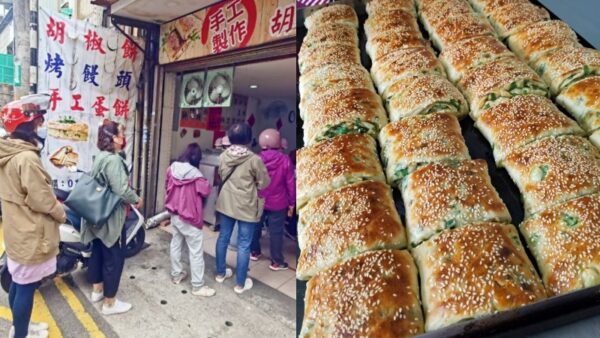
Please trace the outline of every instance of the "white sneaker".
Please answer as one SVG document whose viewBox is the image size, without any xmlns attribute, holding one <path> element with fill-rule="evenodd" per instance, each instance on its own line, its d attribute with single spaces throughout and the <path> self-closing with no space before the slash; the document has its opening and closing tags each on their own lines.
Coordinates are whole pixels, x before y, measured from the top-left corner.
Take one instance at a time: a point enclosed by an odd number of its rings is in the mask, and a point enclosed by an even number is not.
<svg viewBox="0 0 600 338">
<path fill-rule="evenodd" d="M 227 268 L 224 276 L 220 276 L 220 275 L 215 276 L 215 280 L 219 283 L 223 283 L 226 279 L 231 278 L 233 275 L 233 271 L 229 268 Z"/>
<path fill-rule="evenodd" d="M 125 313 L 132 309 L 132 305 L 130 304 L 116 299 L 113 305 L 112 306 L 108 306 L 105 304 L 102 305 L 102 314 L 105 315 L 112 315 Z"/>
<path fill-rule="evenodd" d="M 91 299 L 91 302 L 96 303 L 104 299 L 104 296 L 103 292 L 96 292 L 92 291 L 90 299 Z"/>
<path fill-rule="evenodd" d="M 48 324 L 43 322 L 36 323 L 32 322 L 30 323 L 29 324 L 29 329 L 27 332 L 27 338 L 32 337 L 48 337 Z M 15 335 L 15 327 L 11 326 L 9 331 L 8 332 L 8 336 L 9 338 L 13 338 Z"/>
<path fill-rule="evenodd" d="M 234 288 L 234 291 L 239 294 L 241 294 L 246 291 L 251 289 L 253 287 L 253 283 L 252 279 L 248 278 L 246 278 L 244 287 L 238 286 L 237 284 Z"/>
<path fill-rule="evenodd" d="M 193 295 L 197 296 L 210 297 L 215 295 L 216 293 L 217 292 L 213 289 L 205 285 L 206 286 L 204 286 L 197 288 L 193 287 L 192 292 Z"/>
</svg>

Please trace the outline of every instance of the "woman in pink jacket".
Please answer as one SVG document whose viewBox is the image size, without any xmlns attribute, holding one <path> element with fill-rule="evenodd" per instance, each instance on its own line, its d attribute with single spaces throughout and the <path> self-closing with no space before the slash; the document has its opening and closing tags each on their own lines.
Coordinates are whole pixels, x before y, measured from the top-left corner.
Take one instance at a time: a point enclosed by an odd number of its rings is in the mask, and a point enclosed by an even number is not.
<svg viewBox="0 0 600 338">
<path fill-rule="evenodd" d="M 259 192 L 259 196 L 265 199 L 265 206 L 261 225 L 266 222 L 269 231 L 270 239 L 270 245 L 271 261 L 270 269 L 274 271 L 287 270 L 289 265 L 284 261 L 282 250 L 284 234 L 284 228 L 286 216 L 291 217 L 295 204 L 295 187 L 294 170 L 289 157 L 280 151 L 281 147 L 281 137 L 279 132 L 274 129 L 265 129 L 259 136 L 259 143 L 262 149 L 260 156 L 268 170 L 271 181 L 270 185 Z M 262 226 L 257 226 L 254 233 L 251 248 L 251 259 L 257 261 L 261 255 L 260 239 Z"/>
<path fill-rule="evenodd" d="M 203 199 L 210 194 L 211 188 L 208 180 L 204 178 L 198 167 L 202 156 L 201 148 L 197 143 L 189 144 L 182 156 L 168 168 L 166 184 L 166 208 L 171 214 L 171 224 L 174 231 L 170 251 L 172 270 L 171 275 L 173 284 L 180 284 L 187 276 L 187 272 L 183 269 L 181 261 L 181 252 L 183 243 L 187 242 L 192 280 L 192 295 L 208 297 L 215 295 L 216 291 L 204 284 L 204 272 L 205 266 L 203 256 Z"/>
</svg>

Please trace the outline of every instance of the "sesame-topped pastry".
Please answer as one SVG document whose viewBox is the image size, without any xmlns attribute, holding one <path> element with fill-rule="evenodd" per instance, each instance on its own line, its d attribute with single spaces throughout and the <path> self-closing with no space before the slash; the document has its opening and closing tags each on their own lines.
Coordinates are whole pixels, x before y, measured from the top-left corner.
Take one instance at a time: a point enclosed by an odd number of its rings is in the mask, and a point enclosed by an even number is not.
<svg viewBox="0 0 600 338">
<path fill-rule="evenodd" d="M 584 135 L 583 131 L 574 120 L 569 118 L 556 108 L 550 99 L 544 97 L 531 95 L 514 97 L 497 105 L 490 109 L 483 112 L 475 124 L 492 146 L 495 161 L 500 167 L 507 154 L 531 142 L 545 137 L 565 135 Z"/>
<path fill-rule="evenodd" d="M 344 134 L 367 134 L 376 138 L 382 127 L 388 123 L 388 119 L 380 98 L 374 92 L 364 89 L 350 89 L 333 92 L 320 96 L 304 106 L 306 109 L 303 114 L 305 119 L 303 124 L 304 134 L 304 144 L 309 145 Z"/>
<path fill-rule="evenodd" d="M 413 254 L 421 276 L 422 301 L 426 319 L 425 331 L 432 331 L 462 321 L 520 307 L 546 298 L 546 292 L 533 266 L 529 260 L 520 242 L 518 232 L 512 224 L 480 223 L 442 232 L 413 250 Z"/>
<path fill-rule="evenodd" d="M 497 32 L 500 39 L 505 39 L 527 25 L 542 21 L 550 20 L 550 14 L 543 8 L 532 4 L 528 2 L 525 3 L 515 2 L 497 8 L 487 15 L 490 21 L 490 22 Z"/>
<path fill-rule="evenodd" d="M 352 65 L 361 65 L 360 52 L 357 46 L 341 44 L 319 44 L 312 48 L 301 50 L 298 56 L 298 61 L 300 73 L 303 74 L 315 69 L 328 65 L 333 65 L 342 68 L 349 64 Z"/>
<path fill-rule="evenodd" d="M 350 184 L 366 180 L 376 180 L 384 182 L 385 178 L 376 151 L 376 143 L 374 139 L 364 134 L 352 134 L 341 136 L 310 146 L 297 150 L 297 204 L 300 208 L 311 199 L 318 197 L 324 193 Z"/>
<path fill-rule="evenodd" d="M 385 249 L 402 249 L 406 247 L 406 238 L 405 231 L 395 206 L 390 187 L 381 181 L 364 181 L 326 193 L 311 201 L 299 211 L 298 235 L 299 245 L 301 252 L 296 273 L 298 279 L 307 280 L 316 274 L 366 251 Z"/>
<path fill-rule="evenodd" d="M 380 94 L 385 92 L 387 88 L 397 81 L 412 75 L 435 74 L 444 76 L 445 74 L 443 67 L 437 59 L 430 47 L 419 47 L 418 48 L 402 49 L 388 55 L 372 66 L 371 73 L 373 80 Z"/>
<path fill-rule="evenodd" d="M 541 96 L 548 96 L 548 87 L 544 81 L 530 68 L 515 57 L 513 58 L 505 58 L 493 61 L 467 71 L 458 84 L 467 99 L 470 103 L 470 113 L 474 120 L 478 118 L 482 110 L 488 109 L 504 100 L 515 96 L 531 94 Z"/>
<path fill-rule="evenodd" d="M 559 205 L 544 211 L 535 217 L 527 220 L 520 225 L 521 231 L 526 239 L 528 246 L 536 260 L 546 288 L 551 295 L 558 295 L 584 288 L 600 285 L 600 195 L 592 195 L 579 198 Z"/>
<path fill-rule="evenodd" d="M 398 30 L 391 30 L 384 34 L 375 35 L 366 42 L 366 50 L 373 62 L 378 61 L 399 49 L 405 48 L 424 47 L 429 46 L 427 41 L 423 39 L 420 32 L 411 30 L 400 29 Z"/>
<path fill-rule="evenodd" d="M 439 24 L 439 20 L 449 16 L 466 15 L 474 12 L 466 1 L 462 0 L 426 0 L 424 1 L 418 1 L 419 14 L 427 31 L 430 29 L 435 29 Z"/>
<path fill-rule="evenodd" d="M 434 23 L 430 23 L 431 20 L 423 17 L 423 21 L 428 32 L 431 40 L 434 45 L 438 50 L 443 51 L 452 44 L 462 40 L 477 36 L 487 35 L 494 36 L 493 28 L 490 26 L 486 19 L 473 12 L 466 14 L 453 14 L 446 16 L 440 16 Z"/>
<path fill-rule="evenodd" d="M 483 35 L 459 41 L 447 47 L 440 55 L 440 61 L 445 66 L 448 76 L 451 81 L 456 82 L 463 76 L 466 71 L 479 65 L 503 58 L 515 56 L 512 52 L 494 36 L 488 35 Z"/>
<path fill-rule="evenodd" d="M 306 73 L 299 77 L 299 88 L 301 97 L 303 101 L 310 101 L 321 95 L 331 92 L 356 88 L 361 88 L 375 91 L 369 72 L 361 65 L 347 65 L 343 67 L 336 65 L 328 65 Z"/>
<path fill-rule="evenodd" d="M 349 260 L 315 276 L 307 284 L 304 319 L 300 337 L 329 337 L 333 338 L 350 337 L 371 337 L 390 338 L 411 337 L 423 332 L 423 317 L 419 299 L 419 288 L 416 269 L 413 259 L 407 251 L 383 250 L 366 253 Z"/>
<path fill-rule="evenodd" d="M 373 16 L 377 14 L 384 14 L 390 11 L 397 10 L 402 10 L 416 16 L 416 8 L 414 0 L 370 0 L 366 5 L 366 10 L 369 16 Z"/>
<path fill-rule="evenodd" d="M 345 24 L 355 28 L 358 28 L 358 18 L 355 11 L 351 6 L 340 4 L 329 5 L 313 12 L 305 19 L 304 23 L 305 27 L 309 30 L 327 29 L 327 26 L 334 23 L 341 24 Z"/>
<path fill-rule="evenodd" d="M 538 59 L 533 65 L 535 69 L 550 86 L 553 94 L 557 95 L 572 84 L 584 78 L 596 75 L 600 75 L 600 51 L 591 48 L 571 47 L 564 47 L 548 53 Z"/>
<path fill-rule="evenodd" d="M 309 49 L 322 44 L 342 44 L 354 46 L 358 46 L 359 42 L 357 29 L 348 25 L 340 24 L 329 24 L 326 28 L 307 31 L 306 35 L 304 38 L 300 51 L 301 52 L 305 49 Z"/>
<path fill-rule="evenodd" d="M 427 115 L 410 116 L 384 126 L 379 136 L 381 147 L 381 157 L 386 170 L 387 181 L 394 186 L 399 186 L 402 179 L 421 165 L 436 162 L 470 159 L 469 153 L 462 136 L 460 126 L 456 117 L 447 113 L 434 113 Z"/>
<path fill-rule="evenodd" d="M 534 23 L 526 26 L 511 35 L 507 40 L 508 45 L 513 52 L 522 59 L 530 63 L 534 62 L 543 55 L 556 49 L 567 47 L 581 47 L 577 39 L 576 33 L 564 22 L 560 20 L 550 20 Z"/>
<path fill-rule="evenodd" d="M 511 217 L 505 205 L 492 185 L 485 160 L 477 159 L 425 165 L 419 168 L 407 176 L 402 183 L 402 195 L 406 210 L 406 225 L 409 242 L 413 247 L 426 240 L 438 232 L 483 221 L 511 222 Z"/>
<path fill-rule="evenodd" d="M 419 27 L 416 18 L 409 12 L 401 10 L 389 10 L 391 11 L 377 13 L 377 15 L 369 16 L 364 23 L 364 28 L 366 36 L 369 39 L 381 34 L 386 34 L 390 31 L 405 30 L 416 32 L 419 32 Z"/>
<path fill-rule="evenodd" d="M 597 192 L 600 188 L 600 152 L 587 139 L 575 136 L 561 136 L 544 138 L 514 151 L 505 158 L 504 165 L 523 196 L 524 206 L 526 216 L 531 215 L 577 197 Z"/>
<path fill-rule="evenodd" d="M 600 129 L 600 76 L 592 76 L 584 79 L 573 84 L 564 90 L 556 98 L 556 102 L 566 109 L 571 115 L 575 117 L 586 132 L 592 132 Z"/>
<path fill-rule="evenodd" d="M 449 112 L 461 119 L 468 114 L 468 104 L 459 90 L 448 81 L 445 77 L 438 75 L 414 75 L 399 80 L 385 90 L 387 91 L 382 95 L 386 107 L 389 113 L 391 121 L 397 121 L 404 117 L 435 112 Z"/>
<path fill-rule="evenodd" d="M 519 3 L 529 3 L 529 0 L 469 0 L 472 6 L 477 12 L 490 15 L 495 9 L 508 4 Z"/>
</svg>

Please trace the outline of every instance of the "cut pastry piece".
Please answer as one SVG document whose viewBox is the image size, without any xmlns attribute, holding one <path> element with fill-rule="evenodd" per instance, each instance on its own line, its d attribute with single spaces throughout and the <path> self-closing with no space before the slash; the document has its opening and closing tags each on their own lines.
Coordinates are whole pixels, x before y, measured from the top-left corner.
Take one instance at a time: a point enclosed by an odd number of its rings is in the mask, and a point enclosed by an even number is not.
<svg viewBox="0 0 600 338">
<path fill-rule="evenodd" d="M 377 181 L 364 181 L 326 193 L 311 201 L 299 211 L 299 219 L 298 228 L 300 253 L 296 274 L 298 279 L 307 280 L 316 274 L 366 251 L 385 249 L 401 249 L 406 247 L 406 238 L 405 231 L 395 206 L 390 187 L 385 183 Z"/>
<path fill-rule="evenodd" d="M 600 149 L 600 130 L 597 130 L 593 132 L 592 133 L 589 137 L 590 142 L 599 149 Z"/>
<path fill-rule="evenodd" d="M 441 17 L 432 25 L 426 24 L 425 26 L 429 34 L 431 41 L 438 50 L 443 51 L 449 46 L 459 41 L 477 36 L 486 35 L 494 35 L 493 29 L 486 20 L 472 11 L 471 13 L 465 14 L 450 15 Z M 423 21 L 425 24 L 425 19 Z"/>
<path fill-rule="evenodd" d="M 571 115 L 575 117 L 582 127 L 588 132 L 592 132 L 600 129 L 600 76 L 593 76 L 577 82 L 562 91 L 560 95 L 556 97 L 556 102 L 566 109 Z"/>
<path fill-rule="evenodd" d="M 525 212 L 526 216 L 531 215 L 577 197 L 594 193 L 600 189 L 600 153 L 587 139 L 575 136 L 562 136 L 554 138 L 545 138 L 523 147 L 509 154 L 505 159 L 504 164 L 509 174 L 518 187 L 523 197 Z"/>
<path fill-rule="evenodd" d="M 433 113 L 428 115 L 411 116 L 389 124 L 384 127 L 379 136 L 381 147 L 382 160 L 386 170 L 386 176 L 389 183 L 395 186 L 399 186 L 402 179 L 421 165 L 436 162 L 469 159 L 469 153 L 462 136 L 460 126 L 456 117 L 445 113 Z"/>
<path fill-rule="evenodd" d="M 469 1 L 475 10 L 480 13 L 487 14 L 491 14 L 495 10 L 500 7 L 505 5 L 517 3 L 517 4 L 526 3 L 530 2 L 527 0 L 469 0 Z"/>
<path fill-rule="evenodd" d="M 307 31 L 306 35 L 304 38 L 301 48 L 301 52 L 305 49 L 309 49 L 322 44 L 342 44 L 354 46 L 358 46 L 359 42 L 357 29 L 348 25 L 340 24 L 329 24 L 326 29 L 319 29 Z"/>
<path fill-rule="evenodd" d="M 437 59 L 430 47 L 421 47 L 419 48 L 401 49 L 391 54 L 388 54 L 385 58 L 374 64 L 371 69 L 372 78 L 380 93 L 384 93 L 387 88 L 397 81 L 412 75 L 435 74 L 444 76 L 445 74 L 442 66 Z"/>
<path fill-rule="evenodd" d="M 466 15 L 473 13 L 472 8 L 463 0 L 427 0 L 418 2 L 419 14 L 427 31 L 430 29 L 434 30 L 439 24 L 439 20 L 449 16 Z"/>
<path fill-rule="evenodd" d="M 587 77 L 596 75 L 600 75 L 600 51 L 590 48 L 568 47 L 564 47 L 548 53 L 537 60 L 534 64 L 535 69 L 550 86 L 552 93 L 557 95 L 563 90 L 575 82 Z"/>
<path fill-rule="evenodd" d="M 363 254 L 322 273 L 311 279 L 307 284 L 304 318 L 300 338 L 315 337 L 411 337 L 423 332 L 423 318 L 419 298 L 419 290 L 416 267 L 411 256 L 407 251 L 385 250 Z"/>
<path fill-rule="evenodd" d="M 512 52 L 494 36 L 488 35 L 484 35 L 462 40 L 455 43 L 446 48 L 440 55 L 440 62 L 444 65 L 450 80 L 456 83 L 463 76 L 466 71 L 474 67 L 499 59 L 514 56 Z"/>
<path fill-rule="evenodd" d="M 414 75 L 399 80 L 389 87 L 383 95 L 385 104 L 390 116 L 391 121 L 397 121 L 404 117 L 435 112 L 449 112 L 461 118 L 468 114 L 468 104 L 459 90 L 448 81 L 445 77 L 438 75 Z"/>
<path fill-rule="evenodd" d="M 419 32 L 419 27 L 416 18 L 409 12 L 401 10 L 392 10 L 388 12 L 381 12 L 374 16 L 369 16 L 364 23 L 364 28 L 367 39 L 371 39 L 377 35 L 384 34 L 392 30 L 406 30 L 415 32 Z"/>
<path fill-rule="evenodd" d="M 367 134 L 376 139 L 382 127 L 388 123 L 387 115 L 380 99 L 374 92 L 363 89 L 351 89 L 328 93 L 313 100 L 304 116 L 306 117 L 303 124 L 305 145 L 311 145 L 318 142 L 345 134 Z"/>
<path fill-rule="evenodd" d="M 309 101 L 321 95 L 331 92 L 356 88 L 361 88 L 375 91 L 372 81 L 367 70 L 360 65 L 348 65 L 342 68 L 336 65 L 328 65 L 304 74 L 299 78 L 299 90 L 303 101 Z"/>
<path fill-rule="evenodd" d="M 312 13 L 305 19 L 304 23 L 305 27 L 309 30 L 327 29 L 327 27 L 319 27 L 322 26 L 328 26 L 334 23 L 341 24 L 345 24 L 355 28 L 358 28 L 358 18 L 355 11 L 351 6 L 340 4 L 334 4 L 317 10 Z"/>
<path fill-rule="evenodd" d="M 376 180 L 386 182 L 376 151 L 376 141 L 368 135 L 358 135 L 345 135 L 297 150 L 297 203 L 300 208 L 309 201 L 329 191 L 354 183 L 366 180 Z"/>
<path fill-rule="evenodd" d="M 452 163 L 440 163 L 425 165 L 407 176 L 402 183 L 402 195 L 406 210 L 406 225 L 409 242 L 413 247 L 426 240 L 440 231 L 464 226 L 468 224 L 485 221 L 510 222 L 511 217 L 505 205 L 492 185 L 485 160 L 474 160 L 456 161 Z"/>
<path fill-rule="evenodd" d="M 521 231 L 526 239 L 528 246 L 536 260 L 546 288 L 551 295 L 558 295 L 584 288 L 600 285 L 600 195 L 593 195 L 579 198 L 544 211 L 537 216 L 527 220 L 520 225 Z"/>
<path fill-rule="evenodd" d="M 492 12 L 488 14 L 490 22 L 498 34 L 500 39 L 505 39 L 527 25 L 542 21 L 550 20 L 550 15 L 544 8 L 528 3 L 518 3 L 511 3 L 497 8 Z"/>
<path fill-rule="evenodd" d="M 520 242 L 518 232 L 512 224 L 479 223 L 443 232 L 412 250 L 421 276 L 422 301 L 426 319 L 426 331 L 432 331 L 462 321 L 520 307 L 546 298 L 545 290 L 533 266 L 529 260 Z"/>
<path fill-rule="evenodd" d="M 379 61 L 386 56 L 402 48 L 426 47 L 430 46 L 422 37 L 420 32 L 418 31 L 400 29 L 398 30 L 391 30 L 384 34 L 379 34 L 369 39 L 366 43 L 366 50 L 373 62 Z"/>
<path fill-rule="evenodd" d="M 548 87 L 544 81 L 530 68 L 515 57 L 500 59 L 480 66 L 467 71 L 458 83 L 470 104 L 470 113 L 474 120 L 477 120 L 482 110 L 488 109 L 499 103 L 503 100 L 515 96 L 531 94 L 541 96 L 548 96 Z"/>
<path fill-rule="evenodd" d="M 373 16 L 377 14 L 385 14 L 391 11 L 396 10 L 402 10 L 407 12 L 412 15 L 416 16 L 416 8 L 414 0 L 372 0 L 366 3 L 366 10 L 369 16 Z"/>
<path fill-rule="evenodd" d="M 577 39 L 576 33 L 564 22 L 560 20 L 550 20 L 534 23 L 526 26 L 510 36 L 507 40 L 508 45 L 513 52 L 522 59 L 529 63 L 533 63 L 543 55 L 556 49 L 564 47 L 581 47 Z"/>
<path fill-rule="evenodd" d="M 341 68 L 345 67 L 348 65 L 361 65 L 360 55 L 360 51 L 357 46 L 341 44 L 319 44 L 312 48 L 302 50 L 298 55 L 298 61 L 300 73 L 303 74 L 309 72 L 314 69 L 329 65 L 334 65 Z"/>
<path fill-rule="evenodd" d="M 575 121 L 566 116 L 547 98 L 539 96 L 526 95 L 514 97 L 497 105 L 490 109 L 483 112 L 475 124 L 492 146 L 495 161 L 500 167 L 504 158 L 511 152 L 527 144 L 544 137 L 566 135 L 584 135 L 583 131 Z"/>
</svg>

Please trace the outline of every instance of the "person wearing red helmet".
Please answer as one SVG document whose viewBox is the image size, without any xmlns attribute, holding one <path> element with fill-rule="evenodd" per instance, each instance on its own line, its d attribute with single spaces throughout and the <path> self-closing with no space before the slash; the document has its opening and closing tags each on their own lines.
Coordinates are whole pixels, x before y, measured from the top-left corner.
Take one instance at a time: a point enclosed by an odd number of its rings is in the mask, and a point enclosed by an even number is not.
<svg viewBox="0 0 600 338">
<path fill-rule="evenodd" d="M 0 113 L 0 120 L 9 135 L 0 139 L 0 195 L 2 209 L 4 238 L 7 257 L 7 266 L 12 276 L 12 282 L 9 293 L 9 303 L 13 319 L 10 336 L 18 338 L 29 337 L 48 337 L 48 325 L 45 323 L 29 324 L 33 307 L 34 292 L 39 286 L 42 279 L 56 272 L 56 259 L 59 243 L 59 224 L 67 221 L 64 209 L 53 194 L 50 177 L 42 165 L 39 148 L 43 141 L 44 135 L 41 131 L 49 101 L 49 95 L 37 94 L 24 97 L 5 106 Z"/>
<path fill-rule="evenodd" d="M 265 199 L 265 206 L 261 224 L 266 223 L 269 231 L 270 239 L 271 264 L 270 269 L 274 271 L 284 270 L 288 270 L 288 265 L 285 261 L 282 251 L 285 221 L 287 215 L 291 216 L 293 212 L 295 203 L 295 184 L 293 167 L 288 156 L 280 151 L 282 147 L 281 143 L 282 139 L 280 133 L 274 129 L 265 129 L 259 136 L 259 144 L 263 150 L 261 151 L 260 156 L 268 170 L 271 181 L 270 185 L 259 192 L 259 196 Z M 262 226 L 258 226 L 255 230 L 251 248 L 251 259 L 257 261 L 261 255 L 260 241 Z"/>
</svg>

